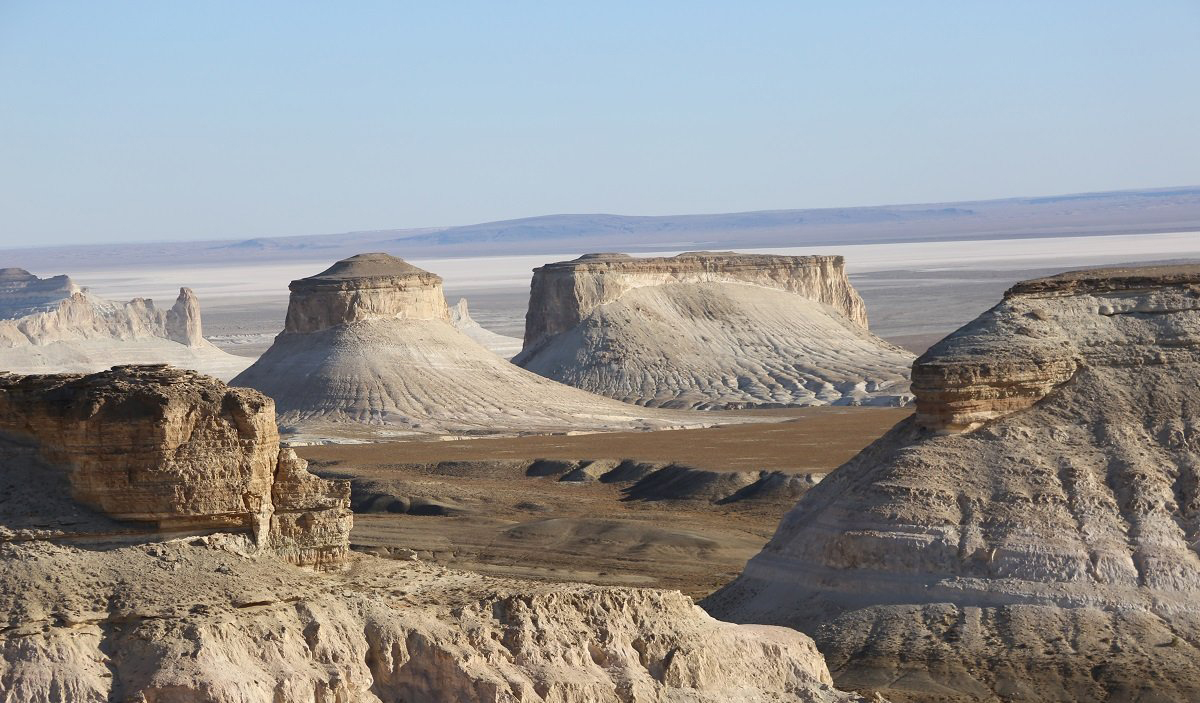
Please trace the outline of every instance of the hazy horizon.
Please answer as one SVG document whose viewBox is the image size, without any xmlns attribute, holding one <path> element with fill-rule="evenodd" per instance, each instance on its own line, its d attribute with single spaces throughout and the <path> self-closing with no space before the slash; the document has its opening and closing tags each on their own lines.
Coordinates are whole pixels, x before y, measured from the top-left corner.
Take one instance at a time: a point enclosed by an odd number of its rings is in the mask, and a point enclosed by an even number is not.
<svg viewBox="0 0 1200 703">
<path fill-rule="evenodd" d="M 1181 0 L 1160 2 L 1152 9 L 1120 2 L 1013 3 L 987 7 L 932 2 L 808 7 L 779 1 L 739 7 L 719 3 L 611 4 L 591 7 L 474 3 L 408 7 L 376 1 L 340 7 L 290 3 L 38 3 L 17 0 L 0 5 L 0 85 L 10 103 L 0 120 L 0 246 L 234 239 L 464 225 L 557 213 L 696 214 L 964 201 L 1200 184 L 1200 95 L 1185 89 L 1193 66 L 1200 65 L 1200 6 Z"/>
</svg>

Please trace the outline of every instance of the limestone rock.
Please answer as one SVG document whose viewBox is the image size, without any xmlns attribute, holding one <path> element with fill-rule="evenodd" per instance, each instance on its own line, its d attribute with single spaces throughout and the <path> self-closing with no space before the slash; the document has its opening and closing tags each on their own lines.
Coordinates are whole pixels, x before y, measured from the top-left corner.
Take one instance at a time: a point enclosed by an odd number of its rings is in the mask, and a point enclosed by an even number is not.
<svg viewBox="0 0 1200 703">
<path fill-rule="evenodd" d="M 417 562 L 358 557 L 353 569 L 335 573 L 304 572 L 269 558 L 245 559 L 216 541 L 191 541 L 97 551 L 35 543 L 0 546 L 0 697 L 25 703 L 135 701 L 205 701 L 211 703 L 413 702 L 554 703 L 749 703 L 753 702 L 850 703 L 861 698 L 835 690 L 823 661 L 809 637 L 786 628 L 732 625 L 714 620 L 677 592 L 514 581 L 449 571 Z"/>
<path fill-rule="evenodd" d="M 853 703 L 861 698 L 835 690 L 824 662 L 809 637 L 786 628 L 734 625 L 714 620 L 677 592 L 525 582 L 450 571 L 413 560 L 397 561 L 347 554 L 349 485 L 313 477 L 292 451 L 278 449 L 270 399 L 190 372 L 156 368 L 123 368 L 89 376 L 0 377 L 0 700 L 33 703 L 134 701 L 232 703 L 381 703 L 385 701 L 510 703 L 745 702 Z M 298 565 L 328 565 L 334 560 L 349 562 L 337 571 L 302 569 Z M 128 529 L 122 520 L 149 521 L 144 530 Z"/>
<path fill-rule="evenodd" d="M 152 523 L 161 532 L 241 531 L 252 535 L 259 547 L 270 547 L 297 563 L 324 567 L 346 556 L 351 519 L 348 482 L 329 482 L 306 473 L 304 462 L 287 449 L 281 453 L 272 400 L 252 390 L 230 388 L 216 379 L 165 367 L 117 367 L 109 371 L 90 375 L 0 376 L 0 430 L 7 445 L 26 446 L 42 463 L 41 474 L 52 480 L 64 473 L 72 499 L 114 520 Z M 91 530 L 62 526 L 60 536 L 86 536 Z"/>
<path fill-rule="evenodd" d="M 918 412 L 806 493 L 739 579 L 705 602 L 710 612 L 735 621 L 786 624 L 814 634 L 841 685 L 881 690 L 898 700 L 1195 700 L 1200 698 L 1200 351 L 1200 267 L 1081 271 L 1017 285 L 993 308 L 934 347 L 914 365 Z"/>
<path fill-rule="evenodd" d="M 0 369 L 21 373 L 92 372 L 120 364 L 145 363 L 169 363 L 198 370 L 228 379 L 247 366 L 250 360 L 226 354 L 203 338 L 199 301 L 190 289 L 182 287 L 174 305 L 169 310 L 158 310 L 149 299 L 137 298 L 125 303 L 116 303 L 99 298 L 77 285 L 66 276 L 41 279 L 21 269 L 0 269 Z"/>
<path fill-rule="evenodd" d="M 521 339 L 510 337 L 493 332 L 483 327 L 471 318 L 468 308 L 468 302 L 466 298 L 460 298 L 457 304 L 450 308 L 450 323 L 461 332 L 490 351 L 505 359 L 510 359 L 520 352 L 522 344 Z"/>
<path fill-rule="evenodd" d="M 317 434 L 373 431 L 390 433 L 503 432 L 626 429 L 678 426 L 696 420 L 638 409 L 550 381 L 523 370 L 489 352 L 452 325 L 439 278 L 386 254 L 364 254 L 340 262 L 318 276 L 293 282 L 286 328 L 257 362 L 233 380 L 233 384 L 258 389 L 276 400 L 280 424 L 292 431 Z"/>
<path fill-rule="evenodd" d="M 638 258 L 614 254 L 594 254 L 534 270 L 524 347 L 513 362 L 548 378 L 637 405 L 701 409 L 839 404 L 903 405 L 908 401 L 908 368 L 913 356 L 869 333 L 864 303 L 847 279 L 841 256 L 798 257 L 697 252 L 664 258 Z"/>
</svg>

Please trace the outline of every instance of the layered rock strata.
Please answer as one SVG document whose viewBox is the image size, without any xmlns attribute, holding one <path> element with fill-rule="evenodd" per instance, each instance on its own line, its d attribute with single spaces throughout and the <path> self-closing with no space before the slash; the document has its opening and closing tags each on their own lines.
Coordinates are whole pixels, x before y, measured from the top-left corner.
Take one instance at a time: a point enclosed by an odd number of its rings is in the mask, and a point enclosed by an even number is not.
<svg viewBox="0 0 1200 703">
<path fill-rule="evenodd" d="M 1200 694 L 1200 395 L 1200 266 L 1083 271 L 1019 284 L 994 308 L 929 350 L 914 366 L 918 412 L 806 493 L 739 579 L 706 601 L 710 613 L 737 621 L 786 624 L 814 633 L 840 685 L 881 691 L 898 700 L 1196 700 Z"/>
<path fill-rule="evenodd" d="M 23 447 L 42 464 L 40 473 L 52 480 L 64 474 L 72 499 L 112 520 L 151 524 L 162 533 L 194 533 L 214 530 L 244 532 L 252 536 L 257 546 L 285 556 L 295 563 L 321 567 L 337 563 L 347 555 L 350 521 L 348 481 L 329 482 L 307 473 L 304 462 L 290 450 L 280 450 L 272 400 L 252 390 L 230 388 L 216 379 L 165 367 L 119 367 L 93 375 L 0 376 L 0 435 L 8 447 Z M 113 527 L 92 531 L 85 522 L 81 528 L 62 523 L 47 536 L 86 537 L 91 532 L 112 533 Z M 8 509 L 20 508 L 9 501 Z"/>
<path fill-rule="evenodd" d="M 228 379 L 247 366 L 249 361 L 222 352 L 203 338 L 199 302 L 192 290 L 183 287 L 171 309 L 159 310 L 150 299 L 137 298 L 121 304 L 98 298 L 65 276 L 41 279 L 21 269 L 0 269 L 0 369 L 20 373 L 91 372 L 120 364 L 143 363 L 169 363 L 198 370 Z"/>
<path fill-rule="evenodd" d="M 834 689 L 824 662 L 808 637 L 787 628 L 733 625 L 714 620 L 677 592 L 505 580 L 367 556 L 356 557 L 354 569 L 333 573 L 306 572 L 269 558 L 247 559 L 218 536 L 100 553 L 39 542 L 0 546 L 0 698 L 27 703 L 135 701 L 174 701 L 304 703 L 319 701 L 357 703 L 461 701 L 465 703 L 621 703 L 628 701 L 710 703 L 852 703 L 863 699 Z"/>
<path fill-rule="evenodd" d="M 705 409 L 836 404 L 897 405 L 907 403 L 910 354 L 869 333 L 864 303 L 848 281 L 841 256 L 804 257 L 695 252 L 667 258 L 636 258 L 620 254 L 591 254 L 572 261 L 546 265 L 534 271 L 524 346 L 514 363 L 548 378 L 637 405 Z"/>
<path fill-rule="evenodd" d="M 453 325 L 438 277 L 386 254 L 362 254 L 338 263 L 323 273 L 293 282 L 286 327 L 269 350 L 232 383 L 261 390 L 276 400 L 280 423 L 292 432 L 320 434 L 352 432 L 411 433 L 500 432 L 624 429 L 666 427 L 687 423 L 689 419 L 638 409 L 555 383 L 513 366 L 476 343 Z"/>
<path fill-rule="evenodd" d="M 129 701 L 234 703 L 535 702 L 577 703 L 642 701 L 854 703 L 862 698 L 835 690 L 824 662 L 809 638 L 786 628 L 734 625 L 714 620 L 677 592 L 525 582 L 458 573 L 418 563 L 346 554 L 348 485 L 315 478 L 292 452 L 278 449 L 270 400 L 255 391 L 233 388 L 193 373 L 160 368 L 120 368 L 89 376 L 0 376 L 0 700 L 28 703 Z M 351 562 L 339 571 L 304 569 L 299 565 L 329 566 L 334 559 Z M 123 529 L 128 520 L 144 524 L 144 530 Z"/>
</svg>

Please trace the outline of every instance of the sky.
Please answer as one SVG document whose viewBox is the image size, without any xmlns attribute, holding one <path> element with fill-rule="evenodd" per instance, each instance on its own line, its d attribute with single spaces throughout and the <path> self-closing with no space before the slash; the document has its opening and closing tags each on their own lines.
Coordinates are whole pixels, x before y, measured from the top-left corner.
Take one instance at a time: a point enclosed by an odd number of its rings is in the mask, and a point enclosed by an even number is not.
<svg viewBox="0 0 1200 703">
<path fill-rule="evenodd" d="M 935 2 L 881 0 L 761 2 L 405 2 L 0 0 L 0 246 L 260 237 L 463 224 L 554 213 L 677 214 L 944 201 L 1200 184 L 1200 3 L 1195 0 Z"/>
</svg>

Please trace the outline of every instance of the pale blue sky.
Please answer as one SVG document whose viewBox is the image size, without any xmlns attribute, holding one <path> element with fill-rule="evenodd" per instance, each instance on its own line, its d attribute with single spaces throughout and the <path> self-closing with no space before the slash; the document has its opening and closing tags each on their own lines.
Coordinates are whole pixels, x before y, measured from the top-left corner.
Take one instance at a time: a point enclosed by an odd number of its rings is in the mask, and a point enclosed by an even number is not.
<svg viewBox="0 0 1200 703">
<path fill-rule="evenodd" d="M 0 246 L 82 242 L 248 237 L 458 224 L 560 212 L 670 214 L 954 200 L 1200 183 L 1200 4 L 1197 0 L 1006 2 L 417 2 L 0 1 Z"/>
</svg>

